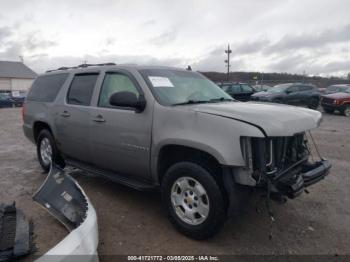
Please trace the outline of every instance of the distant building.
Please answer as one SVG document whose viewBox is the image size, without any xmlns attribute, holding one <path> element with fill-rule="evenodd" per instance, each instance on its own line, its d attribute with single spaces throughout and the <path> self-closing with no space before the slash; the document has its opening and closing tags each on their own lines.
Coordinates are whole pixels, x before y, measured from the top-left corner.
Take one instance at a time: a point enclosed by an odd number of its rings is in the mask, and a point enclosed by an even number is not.
<svg viewBox="0 0 350 262">
<path fill-rule="evenodd" d="M 10 93 L 17 94 L 21 93 L 26 94 L 37 75 L 34 71 L 21 62 L 7 61 L 0 61 L 0 93 Z"/>
</svg>

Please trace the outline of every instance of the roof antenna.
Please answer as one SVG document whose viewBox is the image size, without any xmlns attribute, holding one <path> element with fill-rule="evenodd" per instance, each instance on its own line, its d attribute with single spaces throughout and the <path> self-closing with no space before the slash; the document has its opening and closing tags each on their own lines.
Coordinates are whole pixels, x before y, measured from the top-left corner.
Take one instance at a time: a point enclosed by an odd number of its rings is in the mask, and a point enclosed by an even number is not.
<svg viewBox="0 0 350 262">
<path fill-rule="evenodd" d="M 192 69 L 190 65 L 188 65 L 186 69 L 188 71 L 192 71 Z"/>
<path fill-rule="evenodd" d="M 24 63 L 24 58 L 21 54 L 19 57 L 21 63 Z"/>
</svg>

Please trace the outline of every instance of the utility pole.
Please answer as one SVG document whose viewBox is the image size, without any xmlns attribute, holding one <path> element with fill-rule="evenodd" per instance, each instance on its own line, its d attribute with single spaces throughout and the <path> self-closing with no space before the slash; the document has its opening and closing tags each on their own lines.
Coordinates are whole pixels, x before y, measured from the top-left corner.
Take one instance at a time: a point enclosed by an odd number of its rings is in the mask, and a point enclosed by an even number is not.
<svg viewBox="0 0 350 262">
<path fill-rule="evenodd" d="M 230 46 L 228 43 L 228 47 L 226 51 L 225 49 L 225 53 L 227 54 L 227 60 L 225 60 L 225 62 L 227 69 L 227 81 L 229 81 L 230 65 L 231 67 L 230 62 L 230 55 L 232 52 L 231 48 L 230 50 Z"/>
</svg>

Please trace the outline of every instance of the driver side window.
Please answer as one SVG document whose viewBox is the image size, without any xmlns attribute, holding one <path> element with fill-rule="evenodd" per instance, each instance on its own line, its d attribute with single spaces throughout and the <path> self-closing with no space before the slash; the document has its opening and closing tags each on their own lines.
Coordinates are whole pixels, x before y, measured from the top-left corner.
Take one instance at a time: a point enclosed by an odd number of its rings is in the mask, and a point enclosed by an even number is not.
<svg viewBox="0 0 350 262">
<path fill-rule="evenodd" d="M 126 91 L 134 93 L 137 97 L 139 97 L 139 93 L 137 89 L 131 80 L 128 76 L 120 73 L 107 73 L 103 82 L 102 87 L 100 93 L 98 104 L 99 107 L 113 107 L 109 102 L 111 95 L 117 92 Z"/>
</svg>

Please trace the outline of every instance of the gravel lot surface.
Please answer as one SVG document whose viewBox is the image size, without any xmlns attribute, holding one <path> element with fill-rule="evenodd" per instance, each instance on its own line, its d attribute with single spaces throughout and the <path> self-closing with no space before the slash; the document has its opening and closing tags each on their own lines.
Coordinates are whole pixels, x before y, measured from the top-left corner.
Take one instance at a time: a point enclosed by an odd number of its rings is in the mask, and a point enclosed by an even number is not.
<svg viewBox="0 0 350 262">
<path fill-rule="evenodd" d="M 80 171 L 73 174 L 89 197 L 97 212 L 100 238 L 98 251 L 100 255 L 113 254 L 151 254 L 155 255 L 176 254 L 325 254 L 350 254 L 350 119 L 340 115 L 325 115 L 320 128 L 313 133 L 322 154 L 332 162 L 333 166 L 331 173 L 326 179 L 310 188 L 310 194 L 306 194 L 283 205 L 273 204 L 276 221 L 273 227 L 273 238 L 269 240 L 270 221 L 264 207 L 264 200 L 255 197 L 262 212 L 257 212 L 253 201 L 239 218 L 228 221 L 221 232 L 212 239 L 204 241 L 195 241 L 187 238 L 176 232 L 168 221 L 161 207 L 160 197 L 157 192 L 150 193 L 140 192 L 110 182 L 101 178 L 89 176 Z M 23 136 L 21 124 L 20 109 L 0 109 L 0 202 L 10 203 L 14 201 L 34 223 L 35 242 L 37 249 L 36 256 L 43 254 L 61 240 L 67 233 L 66 229 L 54 218 L 32 200 L 32 195 L 41 184 L 45 177 L 37 161 L 35 147 Z M 108 260 L 102 256 L 101 261 Z M 34 257 L 24 259 L 30 261 Z"/>
</svg>

